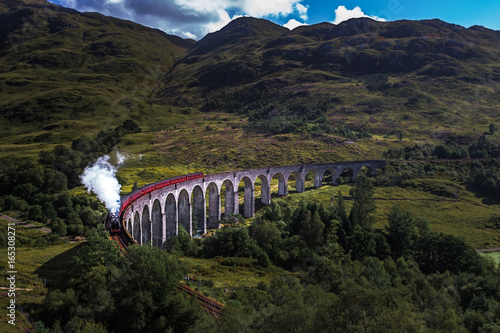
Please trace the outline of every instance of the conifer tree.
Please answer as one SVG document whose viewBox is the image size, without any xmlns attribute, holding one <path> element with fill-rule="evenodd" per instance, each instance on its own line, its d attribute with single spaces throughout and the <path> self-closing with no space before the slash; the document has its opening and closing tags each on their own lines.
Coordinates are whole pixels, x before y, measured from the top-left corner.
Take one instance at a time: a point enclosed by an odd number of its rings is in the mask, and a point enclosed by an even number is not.
<svg viewBox="0 0 500 333">
<path fill-rule="evenodd" d="M 376 209 L 375 201 L 373 197 L 375 190 L 374 186 L 369 178 L 365 174 L 360 174 L 356 179 L 352 192 L 354 203 L 350 213 L 350 220 L 353 226 L 354 227 L 358 225 L 363 228 L 371 229 L 374 221 L 372 214 Z"/>
</svg>

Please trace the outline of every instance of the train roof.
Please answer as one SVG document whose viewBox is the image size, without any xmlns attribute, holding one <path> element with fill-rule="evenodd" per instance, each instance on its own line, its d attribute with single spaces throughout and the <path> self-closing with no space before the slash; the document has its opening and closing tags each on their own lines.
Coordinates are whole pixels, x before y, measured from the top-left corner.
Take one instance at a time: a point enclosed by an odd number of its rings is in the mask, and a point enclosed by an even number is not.
<svg viewBox="0 0 500 333">
<path fill-rule="evenodd" d="M 182 175 L 177 176 L 161 180 L 153 183 L 147 184 L 141 187 L 122 196 L 122 202 L 124 201 L 123 199 L 128 197 L 132 195 L 141 191 L 142 190 L 158 184 L 168 180 L 171 180 L 176 179 L 180 177 L 184 177 L 196 175 L 200 175 L 203 176 L 203 172 L 196 172 L 198 173 L 194 173 Z"/>
</svg>

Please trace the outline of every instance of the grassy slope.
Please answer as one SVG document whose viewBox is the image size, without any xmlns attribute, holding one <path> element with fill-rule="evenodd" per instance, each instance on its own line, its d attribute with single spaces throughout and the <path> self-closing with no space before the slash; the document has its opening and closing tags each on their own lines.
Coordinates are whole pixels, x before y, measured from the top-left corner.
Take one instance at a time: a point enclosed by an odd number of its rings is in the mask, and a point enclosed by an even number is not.
<svg viewBox="0 0 500 333">
<path fill-rule="evenodd" d="M 375 228 L 385 228 L 389 211 L 396 204 L 400 205 L 402 209 L 410 212 L 415 216 L 425 217 L 430 223 L 430 230 L 452 234 L 463 238 L 472 246 L 476 248 L 491 248 L 500 246 L 500 230 L 494 229 L 486 221 L 491 214 L 499 213 L 500 204 L 487 204 L 461 185 L 447 180 L 425 179 L 416 181 L 414 186 L 405 188 L 397 187 L 380 187 L 376 188 L 375 196 L 377 208 L 375 215 Z M 295 206 L 302 198 L 319 201 L 327 208 L 330 204 L 333 196 L 337 196 L 339 189 L 346 198 L 346 204 L 348 212 L 353 204 L 349 196 L 350 185 L 330 186 L 325 186 L 319 189 L 312 189 L 312 183 L 306 184 L 306 193 L 293 193 L 284 198 L 272 198 L 281 202 L 285 202 Z M 459 198 L 454 200 L 429 193 L 429 184 L 452 188 L 459 193 Z M 273 189 L 272 194 L 278 191 Z"/>
<path fill-rule="evenodd" d="M 273 265 L 266 268 L 261 267 L 256 263 L 256 259 L 242 258 L 225 258 L 205 259 L 182 257 L 179 259 L 190 266 L 190 271 L 188 274 L 195 277 L 195 281 L 188 283 L 208 296 L 221 300 L 226 296 L 223 290 L 229 290 L 239 287 L 255 287 L 261 282 L 269 285 L 272 280 L 291 273 Z M 205 288 L 205 285 L 213 284 L 214 288 Z M 198 284 L 201 278 L 201 286 Z"/>
<path fill-rule="evenodd" d="M 264 105 L 249 108 L 265 110 L 273 103 L 269 114 L 283 112 L 286 107 L 299 101 L 308 104 L 337 100 L 326 109 L 327 123 L 331 125 L 348 124 L 354 129 L 365 128 L 370 132 L 384 135 L 402 132 L 412 140 L 433 141 L 455 133 L 467 140 L 475 139 L 474 129 L 486 128 L 490 122 L 499 122 L 498 49 L 491 46 L 491 40 L 499 40 L 498 32 L 485 29 L 466 29 L 439 21 L 405 21 L 382 23 L 365 20 L 352 20 L 336 26 L 323 24 L 300 28 L 284 33 L 276 26 L 273 34 L 269 33 L 269 26 L 260 20 L 242 19 L 235 21 L 220 31 L 201 40 L 175 67 L 163 80 L 163 85 L 157 92 L 165 102 L 198 107 L 208 110 L 240 112 L 258 99 Z M 362 82 L 362 75 L 372 73 L 388 73 L 392 88 L 383 92 L 369 91 Z M 217 36 L 221 46 L 208 49 L 204 46 Z M 223 40 L 229 33 L 241 35 L 236 43 L 231 39 Z M 262 36 L 259 42 L 247 36 L 252 34 Z"/>
<path fill-rule="evenodd" d="M 15 254 L 16 288 L 30 289 L 16 291 L 16 303 L 17 309 L 22 308 L 25 313 L 29 313 L 33 308 L 34 304 L 39 304 L 48 290 L 44 285 L 43 277 L 52 284 L 63 276 L 62 275 L 69 263 L 77 244 L 72 244 L 54 245 L 40 248 L 30 247 L 21 247 L 19 242 L 24 238 L 34 239 L 45 234 L 44 232 L 31 229 L 25 226 L 16 226 L 16 249 Z M 7 319 L 4 311 L 0 321 L 0 330 L 3 332 L 19 332 L 19 327 L 23 330 L 31 327 L 23 315 L 16 313 L 16 325 L 14 326 L 7 324 Z M 10 300 L 6 290 L 0 291 L 0 306 L 5 310 Z M 6 273 L 7 269 L 6 262 L 2 260 L 2 265 L 1 278 L 5 281 L 8 276 Z M 8 221 L 0 218 L 0 227 L 6 230 Z M 5 255 L 7 251 L 2 251 Z M 7 286 L 5 282 L 2 286 Z"/>
<path fill-rule="evenodd" d="M 487 253 L 481 253 L 481 255 L 487 258 L 489 258 L 498 266 L 500 266 L 500 252 L 491 252 Z"/>
<path fill-rule="evenodd" d="M 10 12 L 1 13 L 0 36 L 0 100 L 1 136 L 0 155 L 11 154 L 33 155 L 41 149 L 50 149 L 54 144 L 67 143 L 83 134 L 93 136 L 99 131 L 115 127 L 126 119 L 132 118 L 144 125 L 151 124 L 155 121 L 146 115 L 163 112 L 163 108 L 150 102 L 152 88 L 156 87 L 158 78 L 172 67 L 173 63 L 192 42 L 127 21 L 106 17 L 96 13 L 80 13 L 55 6 L 30 7 L 26 6 Z"/>
<path fill-rule="evenodd" d="M 241 127 L 248 123 L 245 118 L 233 114 L 221 113 L 202 114 L 194 113 L 189 116 L 178 116 L 179 122 L 165 125 L 161 131 L 128 135 L 117 145 L 116 149 L 128 155 L 129 159 L 119 171 L 125 182 L 125 191 L 129 190 L 135 181 L 142 185 L 164 178 L 186 173 L 201 171 L 208 173 L 236 170 L 253 167 L 273 166 L 335 161 L 376 159 L 381 157 L 382 152 L 390 148 L 398 148 L 409 144 L 408 140 L 398 141 L 394 138 L 380 136 L 376 136 L 370 140 L 360 140 L 352 141 L 333 135 L 312 135 L 305 133 L 293 133 L 274 136 L 270 135 L 248 132 Z"/>
</svg>

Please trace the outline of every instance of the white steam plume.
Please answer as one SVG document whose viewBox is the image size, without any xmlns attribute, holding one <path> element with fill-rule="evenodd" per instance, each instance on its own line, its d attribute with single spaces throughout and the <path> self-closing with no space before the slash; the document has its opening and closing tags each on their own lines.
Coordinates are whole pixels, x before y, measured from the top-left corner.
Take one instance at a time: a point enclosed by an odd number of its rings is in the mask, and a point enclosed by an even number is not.
<svg viewBox="0 0 500 333">
<path fill-rule="evenodd" d="M 121 186 L 115 176 L 117 169 L 109 163 L 110 156 L 106 155 L 98 159 L 94 165 L 86 167 L 83 173 L 80 177 L 81 181 L 85 186 L 89 193 L 93 191 L 106 206 L 109 211 L 114 213 L 118 213 L 120 206 L 120 190 Z"/>
<path fill-rule="evenodd" d="M 117 164 L 119 168 L 125 161 L 126 159 L 126 156 L 122 154 L 117 151 L 116 152 Z"/>
</svg>

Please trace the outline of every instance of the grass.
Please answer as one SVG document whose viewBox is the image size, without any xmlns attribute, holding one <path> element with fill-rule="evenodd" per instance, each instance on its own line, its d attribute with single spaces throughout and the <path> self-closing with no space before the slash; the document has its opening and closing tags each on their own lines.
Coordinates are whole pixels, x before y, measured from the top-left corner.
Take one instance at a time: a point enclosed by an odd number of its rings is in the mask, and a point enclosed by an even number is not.
<svg viewBox="0 0 500 333">
<path fill-rule="evenodd" d="M 194 283 L 189 283 L 200 291 L 213 298 L 222 299 L 226 296 L 224 290 L 231 290 L 238 287 L 255 287 L 260 283 L 270 284 L 271 280 L 278 278 L 285 274 L 291 274 L 291 273 L 273 265 L 266 268 L 261 267 L 256 263 L 257 259 L 241 258 L 224 258 L 204 259 L 185 257 L 180 257 L 181 261 L 189 264 L 190 268 L 188 275 L 194 276 Z M 201 278 L 201 286 L 198 284 Z M 204 288 L 204 286 L 210 286 L 210 288 Z"/>
<path fill-rule="evenodd" d="M 192 119 L 187 119 L 166 130 L 154 133 L 150 132 L 128 135 L 115 148 L 129 157 L 118 173 L 124 182 L 123 193 L 129 191 L 136 180 L 139 186 L 177 175 L 201 171 L 207 173 L 221 172 L 248 168 L 350 160 L 365 160 L 379 158 L 383 151 L 391 147 L 398 147 L 402 144 L 389 139 L 358 140 L 353 142 L 333 135 L 305 136 L 299 133 L 293 133 L 273 136 L 265 134 L 248 132 L 241 127 L 248 123 L 246 119 L 233 114 L 218 113 L 214 114 L 193 115 Z"/>
<path fill-rule="evenodd" d="M 30 227 L 26 225 L 17 224 L 15 225 L 16 241 L 16 245 L 19 246 L 25 245 L 29 243 L 38 237 L 41 237 L 47 235 L 47 233 L 36 228 Z M 2 229 L 7 230 L 8 223 L 12 222 L 7 220 L 0 218 L 0 226 Z M 28 223 L 37 227 L 43 227 L 42 223 L 31 221 L 27 221 Z M 13 211 L 9 213 L 14 213 Z M 15 216 L 14 214 L 11 215 Z M 10 212 L 5 212 L 8 213 Z"/>
<path fill-rule="evenodd" d="M 456 200 L 442 197 L 417 189 L 403 189 L 395 187 L 377 189 L 377 197 L 384 200 L 377 200 L 377 208 L 376 217 L 378 225 L 385 225 L 387 215 L 394 204 L 399 204 L 401 208 L 410 212 L 415 216 L 420 216 L 426 218 L 430 223 L 431 230 L 452 234 L 456 236 L 462 237 L 472 246 L 476 248 L 490 248 L 500 246 L 500 230 L 493 229 L 486 222 L 489 216 L 499 211 L 499 205 L 488 205 L 483 203 L 481 199 L 476 197 L 471 193 L 463 189 L 461 197 Z"/>
<path fill-rule="evenodd" d="M 495 264 L 498 268 L 500 265 L 500 252 L 496 251 L 498 252 L 492 252 L 480 253 L 483 257 L 491 259 Z"/>
<path fill-rule="evenodd" d="M 16 325 L 13 326 L 7 323 L 6 311 L 1 313 L 0 320 L 0 331 L 5 332 L 18 332 L 32 327 L 27 320 L 25 314 L 30 314 L 44 298 L 48 290 L 46 285 L 55 286 L 62 284 L 65 272 L 77 250 L 78 244 L 74 243 L 69 243 L 39 247 L 26 246 L 34 240 L 47 234 L 46 232 L 24 225 L 19 225 L 15 224 L 15 236 L 16 240 L 15 251 L 15 264 L 14 268 L 7 267 L 7 261 L 3 261 L 0 265 L 1 269 L 0 277 L 5 281 L 11 275 L 6 271 L 16 271 L 15 276 L 15 286 L 22 289 L 16 291 Z M 5 310 L 11 299 L 8 294 L 8 290 L 0 290 L 0 307 Z M 7 231 L 7 226 L 10 221 L 0 218 L 0 228 Z M 29 221 L 29 223 L 39 227 L 43 224 Z M 6 248 L 1 252 L 7 255 Z M 23 314 L 18 312 L 22 309 Z"/>
<path fill-rule="evenodd" d="M 23 247 L 16 247 L 15 270 L 16 268 L 16 288 L 27 289 L 16 291 L 16 307 L 18 311 L 21 307 L 24 313 L 30 314 L 43 299 L 48 290 L 45 286 L 44 281 L 52 283 L 61 279 L 70 262 L 70 260 L 75 251 L 77 244 L 64 244 L 62 245 L 54 245 L 41 248 Z M 16 313 L 16 325 L 13 326 L 7 323 L 7 318 L 3 310 L 0 319 L 0 330 L 7 333 L 23 331 L 31 327 L 24 314 Z M 3 289 L 0 298 L 0 307 L 5 310 L 11 299 Z M 5 281 L 8 276 L 6 272 L 6 268 L 2 266 L 1 278 Z"/>
<path fill-rule="evenodd" d="M 426 218 L 430 223 L 431 230 L 455 235 L 464 238 L 473 248 L 492 248 L 500 246 L 500 229 L 493 229 L 487 220 L 492 214 L 498 213 L 500 205 L 492 205 L 486 204 L 463 186 L 450 181 L 427 179 L 416 183 L 420 185 L 413 188 L 391 187 L 376 187 L 374 196 L 377 208 L 374 214 L 375 220 L 374 228 L 384 228 L 387 224 L 387 217 L 393 206 L 397 204 L 404 210 L 408 211 L 414 215 Z M 340 190 L 345 198 L 347 212 L 352 206 L 352 200 L 349 194 L 352 184 L 346 184 L 335 186 L 327 185 L 317 189 L 307 188 L 304 193 L 291 192 L 288 196 L 280 198 L 276 197 L 272 199 L 295 207 L 303 199 L 308 201 L 315 200 L 328 207 L 332 201 L 332 197 L 337 195 Z M 430 193 L 427 185 L 430 181 L 444 184 L 449 187 L 458 189 L 460 196 L 457 200 Z"/>
</svg>

